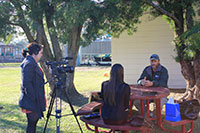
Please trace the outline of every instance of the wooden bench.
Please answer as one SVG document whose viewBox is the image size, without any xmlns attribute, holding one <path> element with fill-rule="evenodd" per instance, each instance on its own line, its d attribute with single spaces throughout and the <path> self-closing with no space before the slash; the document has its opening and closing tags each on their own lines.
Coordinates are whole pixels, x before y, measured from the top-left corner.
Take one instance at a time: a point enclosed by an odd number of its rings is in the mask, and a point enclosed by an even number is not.
<svg viewBox="0 0 200 133">
<path fill-rule="evenodd" d="M 89 103 L 80 108 L 77 113 L 78 116 L 83 115 L 87 115 L 93 113 L 94 110 L 99 109 L 101 108 L 102 104 L 101 102 L 92 102 L 90 103 Z"/>
<path fill-rule="evenodd" d="M 193 131 L 194 127 L 194 121 L 192 120 L 183 120 L 176 122 L 175 122 L 164 120 L 164 123 L 169 125 L 173 127 L 176 126 L 181 126 L 181 131 L 172 131 L 170 132 L 184 133 L 191 133 Z M 191 124 L 191 128 L 187 131 L 185 129 L 186 124 Z"/>
<path fill-rule="evenodd" d="M 127 123 L 120 125 L 108 125 L 103 122 L 102 118 L 97 118 L 91 119 L 89 120 L 82 117 L 79 118 L 84 122 L 85 122 L 86 126 L 88 130 L 95 131 L 95 133 L 103 132 L 106 133 L 115 133 L 115 131 L 123 131 L 127 133 L 129 132 L 127 131 L 137 130 L 141 131 L 143 133 L 148 132 L 146 133 L 150 133 L 150 131 L 151 129 L 145 126 L 135 127 L 132 126 L 128 123 Z M 104 128 L 110 129 L 110 131 L 100 130 L 99 131 L 99 127 Z M 89 127 L 89 125 L 93 125 L 95 128 L 93 129 Z"/>
<path fill-rule="evenodd" d="M 95 133 L 103 132 L 107 133 L 111 133 L 111 132 L 115 133 L 116 130 L 126 131 L 127 132 L 131 130 L 137 130 L 142 131 L 142 133 L 148 132 L 149 133 L 150 133 L 150 128 L 144 126 L 138 127 L 134 127 L 132 126 L 128 123 L 121 125 L 110 125 L 104 124 L 103 120 L 100 118 L 94 118 L 89 120 L 82 117 L 79 118 L 84 122 L 85 122 L 86 126 L 88 130 L 95 131 Z M 77 113 L 78 116 L 85 115 L 87 115 L 93 113 L 94 110 L 99 109 L 100 109 L 101 112 L 101 109 L 102 103 L 98 102 L 93 102 L 89 103 L 80 108 Z M 99 127 L 106 128 L 110 129 L 110 131 L 106 131 L 102 130 L 104 131 L 98 129 Z M 92 125 L 96 128 L 94 129 L 90 128 L 89 125 Z"/>
</svg>

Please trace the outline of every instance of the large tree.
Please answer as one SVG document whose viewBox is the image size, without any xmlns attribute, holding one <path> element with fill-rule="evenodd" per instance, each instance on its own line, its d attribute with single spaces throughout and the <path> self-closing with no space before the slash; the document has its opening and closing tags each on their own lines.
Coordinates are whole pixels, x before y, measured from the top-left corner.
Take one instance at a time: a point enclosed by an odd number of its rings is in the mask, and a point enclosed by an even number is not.
<svg viewBox="0 0 200 133">
<path fill-rule="evenodd" d="M 138 18 L 141 16 L 144 9 L 143 5 L 144 3 L 139 0 L 130 1 L 120 0 L 106 0 L 102 1 L 84 0 L 57 0 L 53 1 L 47 0 L 4 0 L 0 2 L 0 37 L 6 38 L 8 35 L 16 33 L 16 27 L 21 27 L 29 42 L 36 41 L 44 46 L 44 55 L 41 61 L 41 65 L 45 73 L 47 79 L 51 79 L 51 73 L 50 75 L 49 70 L 45 64 L 45 61 L 57 61 L 62 60 L 63 56 L 61 48 L 61 44 L 68 44 L 68 56 L 74 57 L 72 58 L 74 59 L 69 61 L 69 65 L 75 67 L 78 52 L 81 45 L 85 46 L 89 44 L 98 37 L 104 34 L 108 33 L 114 36 L 118 36 L 124 30 L 128 30 L 130 34 L 136 30 L 135 24 L 139 22 Z M 74 73 L 70 74 L 67 74 L 67 86 L 65 89 L 65 93 L 69 94 L 70 96 L 74 96 L 78 94 L 73 83 Z"/>
<path fill-rule="evenodd" d="M 175 45 L 177 53 L 177 57 L 176 60 L 180 63 L 181 67 L 181 71 L 186 81 L 187 85 L 185 94 L 180 98 L 180 100 L 185 99 L 198 99 L 200 102 L 200 48 L 199 50 L 200 45 L 199 36 L 200 38 L 199 29 L 199 24 L 196 24 L 195 19 L 196 16 L 197 18 L 199 8 L 200 6 L 200 1 L 198 0 L 145 0 L 144 2 L 152 8 L 151 13 L 156 16 L 163 15 L 167 16 L 167 20 L 172 26 L 174 30 L 175 36 Z"/>
</svg>

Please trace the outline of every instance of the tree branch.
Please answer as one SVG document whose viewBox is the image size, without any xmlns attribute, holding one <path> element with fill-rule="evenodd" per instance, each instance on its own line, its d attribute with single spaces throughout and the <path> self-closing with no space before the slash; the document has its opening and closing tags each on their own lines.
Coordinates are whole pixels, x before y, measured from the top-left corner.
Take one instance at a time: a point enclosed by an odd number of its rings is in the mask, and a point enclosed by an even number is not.
<svg viewBox="0 0 200 133">
<path fill-rule="evenodd" d="M 173 20 L 174 20 L 174 21 L 179 27 L 183 27 L 181 25 L 181 22 L 172 14 L 161 7 L 160 6 L 153 3 L 148 0 L 145 0 L 146 3 L 151 6 L 158 11 L 159 11 L 164 15 L 165 15 L 169 17 Z"/>
<path fill-rule="evenodd" d="M 55 6 L 54 8 L 51 4 L 50 6 L 48 2 L 47 5 L 48 6 L 45 11 L 46 22 L 47 24 L 48 31 L 51 41 L 53 50 L 56 60 L 60 60 L 63 57 L 61 48 L 60 47 L 59 41 L 58 40 L 57 33 L 55 29 L 56 29 L 54 24 L 53 21 L 52 15 L 54 14 Z"/>
<path fill-rule="evenodd" d="M 5 23 L 9 25 L 19 26 L 20 28 L 20 24 L 16 23 L 14 23 L 9 21 Z"/>
<path fill-rule="evenodd" d="M 29 27 L 25 24 L 21 24 L 21 27 L 25 33 L 27 38 L 29 41 L 29 42 L 33 42 L 34 40 L 33 36 L 31 34 Z"/>
<path fill-rule="evenodd" d="M 22 24 L 21 22 L 19 25 L 24 31 L 26 35 L 28 40 L 30 41 L 28 42 L 33 42 L 34 40 L 33 36 L 32 36 L 29 28 L 27 24 L 26 23 L 26 22 L 23 11 L 19 2 L 18 1 L 10 0 L 9 0 L 15 7 L 17 11 L 17 14 L 21 20 Z"/>
<path fill-rule="evenodd" d="M 190 2 L 187 6 L 186 11 L 186 17 L 185 15 L 186 19 L 186 22 L 187 30 L 191 29 L 194 25 L 193 14 L 192 16 L 193 11 L 191 3 Z"/>
</svg>

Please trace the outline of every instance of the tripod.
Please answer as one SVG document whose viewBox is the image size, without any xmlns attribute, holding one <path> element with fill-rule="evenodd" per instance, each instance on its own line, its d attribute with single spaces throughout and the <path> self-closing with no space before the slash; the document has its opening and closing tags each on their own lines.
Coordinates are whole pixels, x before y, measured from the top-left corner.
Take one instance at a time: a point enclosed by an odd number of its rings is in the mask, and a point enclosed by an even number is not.
<svg viewBox="0 0 200 133">
<path fill-rule="evenodd" d="M 61 132 L 60 131 L 60 127 L 61 119 L 60 121 L 61 117 L 72 115 L 73 115 L 78 125 L 81 132 L 82 133 L 83 133 L 82 129 L 79 122 L 77 118 L 76 112 L 75 111 L 67 94 L 66 93 L 66 97 L 72 112 L 72 114 L 61 115 L 62 102 L 61 98 L 62 92 L 61 90 L 63 89 L 63 85 L 61 81 L 62 79 L 58 77 L 57 79 L 58 79 L 55 83 L 54 88 L 52 94 L 52 95 L 48 109 L 46 122 L 44 128 L 43 133 L 45 133 L 47 126 L 50 116 L 55 116 L 56 118 L 56 127 L 57 133 Z M 56 115 L 51 114 L 52 110 L 55 100 L 56 100 L 56 111 L 55 109 Z M 60 92 L 60 106 L 58 107 L 57 91 L 59 90 Z"/>
</svg>

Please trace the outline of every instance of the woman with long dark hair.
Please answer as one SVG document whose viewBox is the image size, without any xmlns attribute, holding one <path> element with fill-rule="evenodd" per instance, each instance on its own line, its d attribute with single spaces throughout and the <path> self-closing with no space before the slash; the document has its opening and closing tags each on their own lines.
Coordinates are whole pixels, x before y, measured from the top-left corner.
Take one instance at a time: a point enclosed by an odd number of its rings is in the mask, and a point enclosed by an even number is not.
<svg viewBox="0 0 200 133">
<path fill-rule="evenodd" d="M 124 70 L 121 64 L 116 64 L 112 66 L 110 74 L 110 78 L 109 80 L 102 83 L 101 94 L 103 99 L 102 116 L 103 119 L 105 124 L 109 124 L 113 125 L 122 124 L 126 122 L 127 122 L 129 109 L 130 90 L 130 89 L 129 85 L 124 82 Z"/>
<path fill-rule="evenodd" d="M 23 62 L 21 64 L 21 93 L 19 101 L 19 106 L 20 106 L 23 113 L 26 113 L 27 119 L 27 123 L 28 121 L 26 132 L 29 133 L 35 133 L 36 131 L 36 126 L 38 121 L 43 115 L 43 111 L 45 111 L 46 106 L 46 102 L 44 88 L 44 78 L 43 73 L 39 66 L 38 67 L 38 62 L 42 56 L 43 52 L 43 47 L 40 45 L 36 43 L 30 43 L 24 50 L 23 48 L 22 54 L 24 58 Z"/>
</svg>

